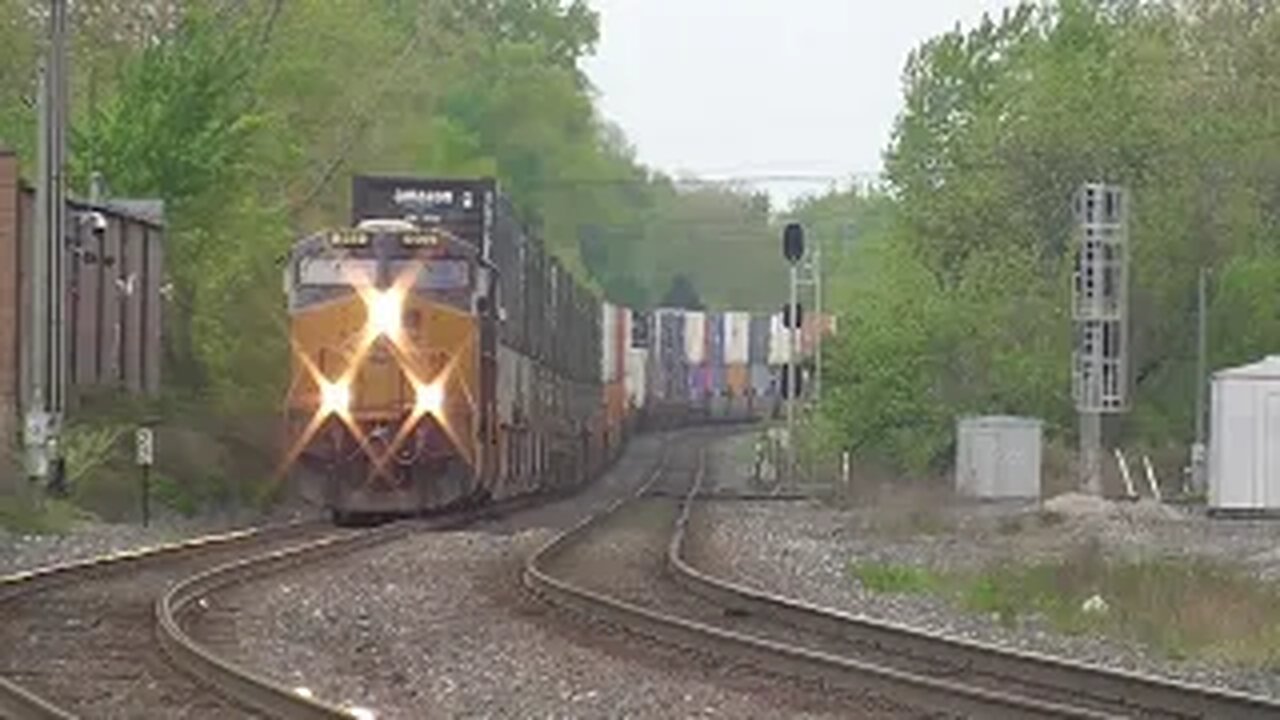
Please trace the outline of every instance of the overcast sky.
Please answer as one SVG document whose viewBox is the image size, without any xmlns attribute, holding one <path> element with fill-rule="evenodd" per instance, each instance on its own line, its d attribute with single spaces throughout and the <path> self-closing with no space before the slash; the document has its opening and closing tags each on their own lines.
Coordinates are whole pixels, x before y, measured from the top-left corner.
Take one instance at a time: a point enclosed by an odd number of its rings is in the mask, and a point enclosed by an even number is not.
<svg viewBox="0 0 1280 720">
<path fill-rule="evenodd" d="M 901 101 L 901 71 L 909 51 L 928 38 L 961 23 L 971 27 L 986 11 L 998 16 L 1009 0 L 588 0 L 602 15 L 602 41 L 586 69 L 600 92 L 604 115 L 623 127 L 644 163 L 670 172 L 712 176 L 820 175 L 843 178 L 877 172 Z M 766 186 L 781 199 L 822 188 L 812 183 L 772 182 Z"/>
</svg>

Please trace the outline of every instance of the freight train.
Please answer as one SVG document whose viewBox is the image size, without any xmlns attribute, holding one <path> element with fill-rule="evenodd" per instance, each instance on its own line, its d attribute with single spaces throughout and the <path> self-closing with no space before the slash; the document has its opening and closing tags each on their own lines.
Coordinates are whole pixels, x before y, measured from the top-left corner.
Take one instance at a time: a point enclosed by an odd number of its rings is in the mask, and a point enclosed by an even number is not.
<svg viewBox="0 0 1280 720">
<path fill-rule="evenodd" d="M 783 354 L 777 318 L 739 313 L 717 314 L 666 309 L 645 313 L 604 302 L 582 284 L 522 224 L 494 181 L 356 176 L 353 185 L 353 216 L 351 226 L 312 234 L 294 243 L 285 274 L 292 348 L 292 380 L 285 404 L 289 450 L 285 463 L 306 494 L 329 509 L 335 520 L 422 513 L 580 484 L 609 465 L 638 426 L 672 427 L 693 422 L 750 421 L 774 410 L 777 400 L 774 366 Z"/>
</svg>

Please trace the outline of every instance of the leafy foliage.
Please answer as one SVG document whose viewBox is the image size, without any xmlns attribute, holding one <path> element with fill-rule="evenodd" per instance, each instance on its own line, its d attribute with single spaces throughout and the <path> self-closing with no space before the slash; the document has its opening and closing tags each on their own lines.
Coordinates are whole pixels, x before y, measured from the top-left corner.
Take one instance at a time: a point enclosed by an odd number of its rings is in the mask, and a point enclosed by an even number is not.
<svg viewBox="0 0 1280 720">
<path fill-rule="evenodd" d="M 1025 4 L 967 30 L 957 29 L 928 41 L 911 55 L 905 70 L 904 106 L 886 155 L 885 195 L 842 195 L 823 199 L 807 209 L 809 222 L 852 226 L 856 240 L 830 279 L 843 330 L 828 366 L 826 424 L 842 445 L 886 457 L 914 470 L 949 462 L 954 418 L 964 413 L 1024 413 L 1043 417 L 1053 435 L 1069 435 L 1074 421 L 1069 395 L 1070 322 L 1068 305 L 1072 252 L 1071 196 L 1084 181 L 1124 183 L 1133 197 L 1131 303 L 1135 411 L 1112 429 L 1116 440 L 1158 443 L 1187 440 L 1193 426 L 1196 279 L 1200 266 L 1212 267 L 1215 279 L 1210 314 L 1213 366 L 1252 360 L 1280 343 L 1275 306 L 1275 238 L 1280 227 L 1280 148 L 1272 125 L 1280 92 L 1271 79 L 1280 68 L 1280 7 L 1273 3 L 1179 1 L 1170 3 L 1060 0 L 1042 5 Z"/>
<path fill-rule="evenodd" d="M 658 300 L 679 274 L 710 302 L 740 302 L 757 292 L 750 273 L 733 276 L 720 272 L 721 237 L 748 231 L 761 240 L 768 234 L 768 215 L 754 212 L 750 196 L 728 191 L 687 192 L 638 164 L 621 131 L 600 119 L 581 63 L 599 38 L 598 18 L 583 0 L 384 0 L 312 0 L 227 3 L 214 0 L 166 0 L 146 5 L 86 0 L 73 12 L 72 174 L 75 190 L 85 192 L 91 172 L 101 172 L 113 196 L 163 198 L 169 221 L 165 260 L 175 291 L 166 313 L 166 372 L 170 390 L 231 416 L 269 413 L 282 393 L 287 354 L 277 260 L 300 233 L 346 221 L 351 172 L 497 176 L 534 232 L 543 236 L 568 266 L 616 301 L 641 306 Z M 0 140 L 33 161 L 35 70 L 44 4 L 31 0 L 0 3 Z"/>
</svg>

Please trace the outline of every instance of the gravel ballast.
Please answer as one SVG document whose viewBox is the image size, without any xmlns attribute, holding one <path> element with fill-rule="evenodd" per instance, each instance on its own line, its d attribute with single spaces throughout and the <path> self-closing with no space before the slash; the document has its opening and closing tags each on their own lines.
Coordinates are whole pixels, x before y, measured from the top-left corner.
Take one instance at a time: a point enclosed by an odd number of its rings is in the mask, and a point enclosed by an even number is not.
<svg viewBox="0 0 1280 720">
<path fill-rule="evenodd" d="M 325 565 L 245 587 L 214 599 L 214 611 L 227 618 L 230 628 L 215 643 L 214 650 L 328 702 L 370 709 L 379 719 L 435 717 L 546 717 L 711 718 L 834 717 L 829 706 L 807 706 L 803 693 L 779 689 L 775 680 L 721 661 L 625 634 L 552 608 L 523 591 L 521 573 L 525 560 L 559 531 L 639 485 L 669 436 L 639 439 L 617 468 L 576 498 L 467 531 L 424 534 L 356 555 L 337 565 Z"/>
<path fill-rule="evenodd" d="M 1035 504 L 978 505 L 922 494 L 907 502 L 890 501 L 863 508 L 840 509 L 814 501 L 708 503 L 695 515 L 699 528 L 695 559 L 704 570 L 768 591 L 843 611 L 997 645 L 1280 698 L 1280 673 L 1201 660 L 1173 660 L 1139 646 L 1096 635 L 1065 635 L 1037 617 L 1021 617 L 1012 628 L 989 616 L 968 612 L 940 597 L 923 593 L 877 593 L 861 587 L 850 572 L 852 562 L 875 562 L 922 567 L 941 572 L 976 570 L 1001 562 L 1057 557 L 1082 543 L 1096 542 L 1107 556 L 1127 559 L 1195 556 L 1240 563 L 1264 580 L 1280 577 L 1280 522 L 1211 519 L 1199 514 L 1152 504 L 1109 504 L 1100 509 L 1070 497 L 1046 506 L 1057 510 L 1048 521 Z M 731 485 L 743 469 L 724 462 L 711 469 L 721 485 Z"/>
<path fill-rule="evenodd" d="M 298 513 L 293 516 L 280 516 L 252 521 L 241 518 L 194 518 L 164 517 L 148 526 L 88 521 L 77 522 L 66 534 L 33 534 L 13 533 L 0 529 L 0 577 L 11 574 L 43 567 L 90 559 L 127 551 L 138 550 L 197 537 L 240 529 L 267 522 L 282 523 L 292 519 L 303 519 L 309 516 Z"/>
</svg>

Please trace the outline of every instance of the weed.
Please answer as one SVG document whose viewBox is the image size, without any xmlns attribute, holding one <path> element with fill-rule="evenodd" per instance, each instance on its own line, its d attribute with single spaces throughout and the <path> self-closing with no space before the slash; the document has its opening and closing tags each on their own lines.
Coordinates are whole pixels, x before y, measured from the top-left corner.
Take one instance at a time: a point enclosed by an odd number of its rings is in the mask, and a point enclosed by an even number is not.
<svg viewBox="0 0 1280 720">
<path fill-rule="evenodd" d="M 1141 643 L 1171 658 L 1209 657 L 1217 660 L 1259 666 L 1280 665 L 1280 593 L 1274 585 L 1257 580 L 1237 568 L 1200 559 L 1166 558 L 1110 562 L 1095 542 L 1078 547 L 1063 558 L 1032 563 L 1005 563 L 974 573 L 952 576 L 929 587 L 953 588 L 961 607 L 996 616 L 1005 626 L 1015 625 L 1020 616 L 1039 615 L 1060 631 L 1070 634 L 1098 632 L 1126 641 Z M 1096 593 L 1107 605 L 1105 612 L 1088 612 L 1085 601 Z"/>
<path fill-rule="evenodd" d="M 176 482 L 173 477 L 163 473 L 154 473 L 151 480 L 151 497 L 159 503 L 187 517 L 194 516 L 199 509 L 199 499 L 191 492 L 189 488 Z"/>
<path fill-rule="evenodd" d="M 933 591 L 940 585 L 940 578 L 928 569 L 913 566 L 884 563 L 869 562 L 852 564 L 849 571 L 855 579 L 870 591 L 884 593 L 921 593 Z"/>
<path fill-rule="evenodd" d="M 82 424 L 69 426 L 63 438 L 67 463 L 67 481 L 73 486 L 83 478 L 100 470 L 111 461 L 112 456 L 119 453 L 119 441 L 128 428 L 124 425 L 114 424 L 94 426 Z"/>
<path fill-rule="evenodd" d="M 1062 513 L 1049 510 L 1041 510 L 1037 515 L 1042 526 L 1049 527 L 1057 526 L 1063 524 L 1067 517 Z"/>
<path fill-rule="evenodd" d="M 0 526 L 12 532 L 26 534 L 64 534 L 70 531 L 76 521 L 88 519 L 92 517 L 70 503 L 54 499 L 43 499 L 35 501 L 15 496 L 2 496 L 0 500 Z"/>
<path fill-rule="evenodd" d="M 1016 516 L 1002 517 L 998 522 L 997 527 L 997 532 L 1002 535 L 1015 535 L 1020 533 L 1024 529 L 1022 519 Z"/>
</svg>

